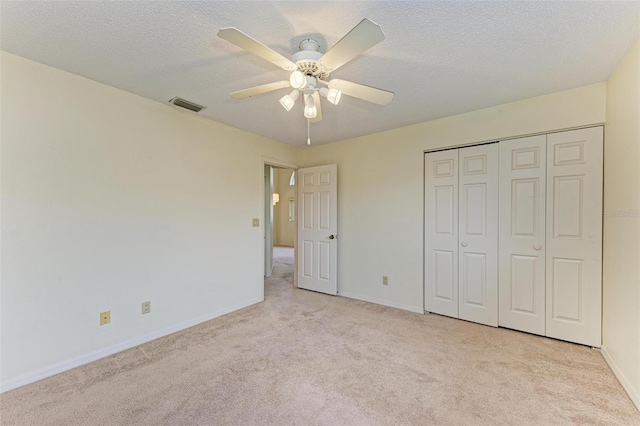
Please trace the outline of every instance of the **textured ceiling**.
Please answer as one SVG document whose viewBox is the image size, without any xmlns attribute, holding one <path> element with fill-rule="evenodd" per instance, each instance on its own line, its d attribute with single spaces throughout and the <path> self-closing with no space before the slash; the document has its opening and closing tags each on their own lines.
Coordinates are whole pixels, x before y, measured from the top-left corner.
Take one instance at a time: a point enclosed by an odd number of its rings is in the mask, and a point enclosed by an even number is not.
<svg viewBox="0 0 640 426">
<path fill-rule="evenodd" d="M 495 2 L 357 1 L 309 2 L 297 1 L 125 2 L 6 2 L 0 3 L 1 45 L 3 50 L 165 103 L 176 95 L 208 107 L 200 115 L 295 146 L 305 146 L 307 129 L 300 102 L 288 113 L 277 102 L 289 89 L 285 89 L 243 100 L 229 99 L 229 92 L 288 78 L 287 72 L 215 36 L 220 27 L 234 26 L 289 58 L 303 38 L 314 38 L 324 52 L 365 17 L 379 23 L 388 38 L 330 76 L 395 91 L 394 101 L 383 107 L 345 96 L 337 107 L 323 101 L 324 121 L 310 125 L 313 144 L 332 142 L 605 80 L 640 33 L 640 2 Z"/>
</svg>

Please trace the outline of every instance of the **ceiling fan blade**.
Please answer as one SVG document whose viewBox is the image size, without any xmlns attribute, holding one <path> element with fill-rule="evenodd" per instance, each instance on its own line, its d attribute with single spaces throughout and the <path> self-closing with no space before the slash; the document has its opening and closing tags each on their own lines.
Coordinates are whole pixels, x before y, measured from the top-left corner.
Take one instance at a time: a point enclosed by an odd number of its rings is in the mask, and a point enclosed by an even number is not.
<svg viewBox="0 0 640 426">
<path fill-rule="evenodd" d="M 333 89 L 338 89 L 345 95 L 357 98 L 380 105 L 387 105 L 394 98 L 394 93 L 389 91 L 338 79 L 333 79 L 328 82 L 328 86 Z"/>
<path fill-rule="evenodd" d="M 246 89 L 233 92 L 229 94 L 231 98 L 238 99 L 242 99 L 276 90 L 283 88 L 290 87 L 289 81 L 279 81 Z"/>
<path fill-rule="evenodd" d="M 320 96 L 317 91 L 315 92 L 314 92 L 312 96 L 314 101 L 314 105 L 316 106 L 317 112 L 317 116 L 314 118 L 309 120 L 312 124 L 313 123 L 321 121 L 323 117 L 322 116 L 322 108 L 321 103 Z"/>
<path fill-rule="evenodd" d="M 379 25 L 368 19 L 364 19 L 322 56 L 318 62 L 330 73 L 385 39 L 385 36 Z"/>
<path fill-rule="evenodd" d="M 235 28 L 231 27 L 220 29 L 218 33 L 219 37 L 268 61 L 288 71 L 294 71 L 297 69 L 297 65 L 293 62 L 261 43 L 246 34 Z"/>
</svg>

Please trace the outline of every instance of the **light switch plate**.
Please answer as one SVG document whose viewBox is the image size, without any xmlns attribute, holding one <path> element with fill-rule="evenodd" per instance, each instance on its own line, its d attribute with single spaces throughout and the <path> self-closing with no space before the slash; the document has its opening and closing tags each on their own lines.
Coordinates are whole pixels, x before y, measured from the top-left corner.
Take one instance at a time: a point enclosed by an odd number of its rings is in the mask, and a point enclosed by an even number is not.
<svg viewBox="0 0 640 426">
<path fill-rule="evenodd" d="M 260 223 L 259 218 L 253 218 L 252 222 L 252 226 L 255 227 L 259 227 L 260 225 Z"/>
</svg>

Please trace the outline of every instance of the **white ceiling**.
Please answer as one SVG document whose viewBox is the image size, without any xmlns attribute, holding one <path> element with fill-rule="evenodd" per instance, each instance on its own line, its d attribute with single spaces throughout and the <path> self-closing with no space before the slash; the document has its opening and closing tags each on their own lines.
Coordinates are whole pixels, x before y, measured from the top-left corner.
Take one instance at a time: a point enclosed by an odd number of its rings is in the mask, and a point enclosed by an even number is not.
<svg viewBox="0 0 640 426">
<path fill-rule="evenodd" d="M 323 101 L 324 121 L 310 125 L 313 144 L 327 143 L 588 84 L 605 81 L 640 32 L 640 2 L 466 2 L 380 1 L 284 2 L 278 1 L 100 2 L 13 2 L 1 1 L 1 47 L 3 50 L 165 103 L 176 95 L 208 107 L 200 115 L 295 146 L 305 146 L 307 129 L 300 102 L 288 114 L 277 102 L 289 89 L 241 100 L 229 99 L 229 92 L 288 78 L 287 72 L 215 36 L 220 27 L 234 26 L 289 58 L 303 38 L 316 38 L 324 52 L 365 17 L 379 23 L 388 38 L 330 76 L 394 91 L 395 99 L 383 107 L 345 96 L 337 107 Z"/>
</svg>

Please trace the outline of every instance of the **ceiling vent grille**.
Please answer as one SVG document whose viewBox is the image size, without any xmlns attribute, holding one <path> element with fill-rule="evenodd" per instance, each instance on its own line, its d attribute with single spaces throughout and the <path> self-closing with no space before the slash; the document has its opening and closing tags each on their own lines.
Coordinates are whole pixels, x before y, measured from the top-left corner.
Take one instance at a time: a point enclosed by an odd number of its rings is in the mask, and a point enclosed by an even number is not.
<svg viewBox="0 0 640 426">
<path fill-rule="evenodd" d="M 178 97 L 175 97 L 169 101 L 171 104 L 197 113 L 206 108 L 205 106 L 202 106 L 186 100 Z"/>
</svg>

